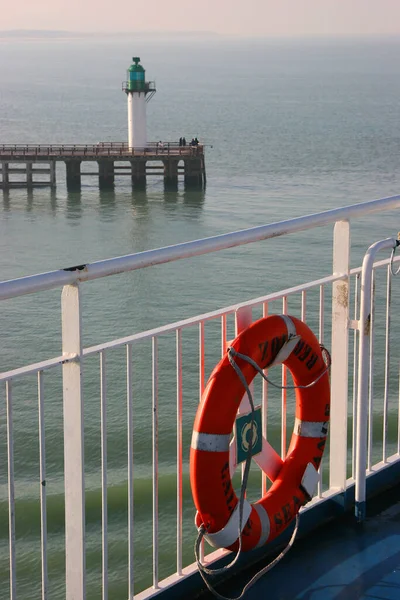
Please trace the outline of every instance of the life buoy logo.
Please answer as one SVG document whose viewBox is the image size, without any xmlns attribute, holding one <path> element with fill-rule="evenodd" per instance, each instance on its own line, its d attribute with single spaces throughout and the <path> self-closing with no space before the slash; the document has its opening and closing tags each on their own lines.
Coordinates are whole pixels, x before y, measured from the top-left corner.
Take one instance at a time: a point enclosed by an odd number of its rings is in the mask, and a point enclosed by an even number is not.
<svg viewBox="0 0 400 600">
<path fill-rule="evenodd" d="M 244 462 L 247 458 L 249 451 L 252 457 L 261 452 L 263 440 L 262 433 L 262 414 L 261 407 L 256 407 L 253 415 L 251 412 L 237 416 L 235 424 L 236 454 L 237 464 Z"/>
<path fill-rule="evenodd" d="M 256 446 L 258 439 L 258 429 L 256 421 L 252 421 L 254 423 L 248 422 L 242 427 L 241 432 L 241 446 L 243 451 L 247 453 L 249 449 L 251 443 L 252 449 Z"/>
</svg>

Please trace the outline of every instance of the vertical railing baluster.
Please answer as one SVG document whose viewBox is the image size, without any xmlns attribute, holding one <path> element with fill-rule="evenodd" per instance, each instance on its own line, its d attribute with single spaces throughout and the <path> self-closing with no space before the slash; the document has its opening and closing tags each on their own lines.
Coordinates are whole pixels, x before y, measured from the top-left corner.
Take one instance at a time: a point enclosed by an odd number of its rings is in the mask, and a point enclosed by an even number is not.
<svg viewBox="0 0 400 600">
<path fill-rule="evenodd" d="M 398 380 L 398 432 L 397 439 L 397 454 L 400 454 L 400 363 L 399 361 Z"/>
<path fill-rule="evenodd" d="M 13 413 L 12 390 L 12 380 L 6 381 L 6 402 L 7 424 L 7 449 L 8 471 L 8 498 L 9 520 L 9 542 L 10 564 L 10 600 L 17 600 L 16 583 L 16 574 L 15 519 L 15 492 L 14 469 L 14 449 L 13 426 Z"/>
<path fill-rule="evenodd" d="M 158 534 L 159 530 L 158 515 L 158 453 L 158 339 L 154 336 L 152 339 L 152 433 L 152 456 L 153 466 L 152 470 L 153 482 L 153 565 L 153 587 L 157 589 L 159 581 L 158 558 Z"/>
<path fill-rule="evenodd" d="M 262 434 L 264 439 L 267 440 L 268 418 L 268 383 L 264 378 L 262 381 Z M 263 471 L 262 473 L 262 496 L 266 495 L 267 489 L 267 477 Z M 266 318 L 268 315 L 268 304 L 266 301 L 263 305 L 263 318 Z M 267 377 L 268 369 L 264 369 L 264 373 Z"/>
<path fill-rule="evenodd" d="M 205 367 L 204 363 L 205 349 L 205 338 L 204 321 L 199 322 L 199 401 L 200 403 L 204 391 L 205 385 L 205 380 L 204 382 L 205 374 Z M 204 539 L 202 539 L 200 547 L 200 561 L 203 562 L 204 560 Z"/>
<path fill-rule="evenodd" d="M 225 356 L 226 351 L 227 339 L 227 315 L 223 314 L 221 318 L 221 357 Z"/>
<path fill-rule="evenodd" d="M 84 600 L 86 584 L 85 543 L 85 498 L 84 475 L 84 421 L 82 387 L 82 340 L 81 305 L 79 283 L 64 286 L 61 297 L 62 311 L 62 348 L 63 356 L 71 360 L 65 361 L 62 367 L 63 375 L 64 446 L 65 523 L 66 577 L 66 599 Z"/>
<path fill-rule="evenodd" d="M 133 562 L 134 558 L 134 510 L 133 487 L 133 419 L 132 379 L 132 346 L 127 343 L 126 350 L 126 382 L 127 404 L 127 449 L 128 471 L 128 600 L 133 600 L 134 596 L 134 566 Z"/>
<path fill-rule="evenodd" d="M 205 334 L 204 321 L 199 322 L 199 389 L 200 401 L 204 391 L 205 385 Z"/>
<path fill-rule="evenodd" d="M 251 325 L 253 318 L 252 309 L 253 308 L 249 306 L 245 306 L 238 309 L 235 314 L 235 335 L 237 336 L 244 330 Z M 238 414 L 244 414 L 248 413 L 251 409 L 249 398 L 247 392 L 245 392 L 239 405 Z M 250 393 L 251 393 L 254 400 L 254 382 L 251 382 L 249 386 Z M 242 462 L 241 467 L 242 475 L 242 479 L 244 475 L 245 466 L 245 462 Z"/>
<path fill-rule="evenodd" d="M 389 382 L 390 352 L 390 335 L 391 313 L 391 292 L 392 288 L 391 265 L 388 265 L 387 270 L 386 301 L 386 324 L 385 347 L 385 361 L 384 390 L 383 422 L 383 446 L 382 459 L 384 463 L 387 461 L 387 439 L 388 417 Z"/>
<path fill-rule="evenodd" d="M 352 429 L 352 477 L 355 478 L 356 451 L 357 449 L 356 441 L 357 437 L 357 414 L 356 410 L 357 394 L 357 387 L 358 383 L 357 374 L 358 360 L 357 362 L 358 352 L 358 333 L 357 329 L 354 329 L 353 336 L 353 384 L 352 407 L 352 416 L 353 420 Z M 355 279 L 354 302 L 354 320 L 358 322 L 359 316 L 359 294 L 360 274 L 357 274 Z"/>
<path fill-rule="evenodd" d="M 325 314 L 325 288 L 322 283 L 319 290 L 319 342 L 322 346 L 324 344 Z M 317 496 L 321 498 L 323 490 L 323 479 L 324 461 L 322 456 L 319 468 L 319 473 L 317 489 Z"/>
<path fill-rule="evenodd" d="M 368 396 L 368 429 L 367 436 L 368 434 L 367 447 L 367 470 L 371 470 L 373 457 L 373 442 L 374 420 L 373 414 L 374 400 L 374 339 L 375 317 L 375 291 L 376 275 L 375 270 L 372 270 L 371 279 L 371 300 L 370 323 L 369 355 L 369 373 Z"/>
<path fill-rule="evenodd" d="M 306 323 L 307 303 L 307 294 L 306 290 L 303 290 L 301 296 L 301 322 L 302 320 L 305 324 Z M 318 483 L 317 494 L 321 487 L 322 460 L 319 468 L 320 470 Z"/>
<path fill-rule="evenodd" d="M 41 566 L 42 588 L 42 600 L 47 600 L 48 577 L 47 566 L 47 521 L 46 498 L 46 465 L 45 442 L 44 404 L 44 395 L 43 372 L 39 371 L 37 375 L 38 383 L 38 409 L 39 431 L 39 466 L 40 488 L 40 503 L 41 525 Z"/>
<path fill-rule="evenodd" d="M 325 287 L 323 284 L 320 286 L 319 303 L 319 340 L 320 344 L 324 344 L 325 334 Z"/>
<path fill-rule="evenodd" d="M 304 322 L 306 322 L 306 308 L 307 294 L 306 290 L 303 290 L 301 296 L 301 320 Z"/>
<path fill-rule="evenodd" d="M 287 426 L 287 392 L 286 388 L 287 384 L 287 369 L 285 365 L 282 365 L 282 377 L 281 382 L 282 386 L 281 397 L 281 456 L 284 460 L 286 456 L 286 448 Z M 285 295 L 282 300 L 282 313 L 286 315 L 288 314 L 288 299 Z"/>
<path fill-rule="evenodd" d="M 183 465 L 182 458 L 182 333 L 179 328 L 176 332 L 176 373 L 177 395 L 177 574 L 182 575 L 182 519 L 183 515 L 182 492 Z"/>
<path fill-rule="evenodd" d="M 108 530 L 107 507 L 107 400 L 106 377 L 106 356 L 104 350 L 100 354 L 100 384 L 101 406 L 101 484 L 102 506 L 102 600 L 107 600 L 108 596 Z"/>
</svg>

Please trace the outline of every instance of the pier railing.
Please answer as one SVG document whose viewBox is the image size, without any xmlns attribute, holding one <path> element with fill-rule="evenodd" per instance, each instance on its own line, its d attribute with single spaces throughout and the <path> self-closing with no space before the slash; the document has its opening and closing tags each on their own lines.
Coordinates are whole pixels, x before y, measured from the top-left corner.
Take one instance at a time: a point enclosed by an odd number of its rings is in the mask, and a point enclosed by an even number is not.
<svg viewBox="0 0 400 600">
<path fill-rule="evenodd" d="M 110 157 L 117 159 L 118 157 L 143 156 L 147 157 L 156 156 L 180 156 L 184 157 L 189 156 L 198 156 L 204 154 L 204 148 L 202 144 L 181 146 L 177 143 L 173 142 L 150 142 L 144 147 L 137 147 L 129 148 L 128 144 L 124 143 L 110 142 L 101 142 L 96 144 L 64 144 L 60 145 L 54 144 L 25 145 L 13 144 L 0 144 L 0 160 L 25 157 L 47 157 L 56 159 L 58 158 L 62 159 L 70 157 L 93 157 L 94 159 Z"/>
<path fill-rule="evenodd" d="M 100 433 L 98 450 L 101 456 L 100 474 L 101 524 L 90 522 L 91 545 L 96 530 L 102 556 L 101 577 L 102 599 L 124 597 L 144 600 L 176 586 L 197 571 L 189 558 L 196 532 L 192 529 L 188 539 L 183 530 L 189 512 L 192 521 L 194 511 L 190 498 L 184 491 L 187 481 L 186 445 L 191 433 L 183 430 L 184 416 L 191 422 L 205 385 L 210 355 L 214 362 L 226 351 L 227 341 L 258 317 L 276 312 L 291 314 L 295 311 L 303 321 L 317 323 L 316 335 L 330 350 L 332 359 L 331 378 L 332 406 L 328 454 L 321 464 L 317 494 L 302 512 L 325 509 L 325 517 L 333 498 L 335 509 L 355 503 L 358 519 L 365 513 L 366 485 L 375 474 L 384 473 L 400 463 L 399 390 L 398 373 L 389 386 L 390 351 L 394 360 L 399 361 L 398 347 L 390 349 L 392 272 L 400 257 L 389 255 L 397 240 L 390 238 L 370 248 L 362 266 L 350 270 L 350 220 L 400 208 L 400 196 L 347 207 L 196 241 L 0 283 L 0 301 L 54 289 L 61 292 L 61 354 L 42 361 L 13 367 L 0 374 L 5 400 L 8 475 L 1 502 L 8 502 L 10 599 L 14 600 L 32 585 L 17 571 L 18 551 L 16 532 L 21 490 L 14 466 L 14 413 L 29 410 L 27 401 L 21 408 L 14 400 L 13 389 L 18 383 L 36 377 L 37 395 L 40 457 L 36 484 L 40 501 L 40 553 L 42 598 L 50 597 L 48 566 L 47 502 L 51 499 L 45 482 L 47 465 L 45 416 L 47 403 L 51 401 L 46 385 L 47 374 L 62 375 L 65 508 L 66 600 L 84 600 L 87 575 L 85 557 L 87 552 L 85 520 L 92 518 L 90 512 L 85 512 L 85 497 L 90 491 L 85 475 L 84 442 L 85 421 L 82 368 L 95 358 L 98 381 Z M 127 336 L 89 346 L 84 345 L 81 300 L 82 289 L 88 281 L 257 242 L 291 234 L 333 224 L 333 269 L 325 277 L 139 333 L 131 333 L 127 324 Z M 123 381 L 125 410 L 117 413 L 121 436 L 127 439 L 126 455 L 121 458 L 121 469 L 125 469 L 127 517 L 126 538 L 126 592 L 117 593 L 116 582 L 108 580 L 110 536 L 116 534 L 110 523 L 109 495 L 113 486 L 108 480 L 109 426 L 107 415 L 112 408 L 107 380 L 114 369 Z M 150 388 L 148 411 L 151 426 L 148 430 L 149 448 L 147 463 L 139 462 L 140 448 L 134 445 L 139 406 L 135 404 L 135 373 L 147 352 L 148 360 L 139 389 Z M 280 391 L 280 430 L 277 454 L 284 459 L 287 449 L 287 427 L 291 418 L 287 390 Z M 151 491 L 140 511 L 135 512 L 134 491 L 140 486 L 144 471 L 151 477 Z M 264 381 L 260 389 L 260 402 L 263 408 L 263 436 L 269 433 L 268 412 L 272 390 Z M 174 442 L 176 449 L 174 473 L 163 455 L 166 447 L 163 435 L 171 439 L 171 423 L 175 423 Z M 171 516 L 171 497 L 164 483 L 172 475 L 176 491 L 175 507 Z M 159 354 L 168 339 L 169 359 L 163 365 Z M 183 364 L 193 365 L 191 381 L 185 383 Z M 205 556 L 209 563 L 227 553 L 219 550 Z M 135 569 L 135 553 L 146 557 L 139 569 Z M 266 477 L 261 475 L 258 486 L 261 494 L 266 490 Z M 386 272 L 386 281 L 378 288 L 378 272 Z M 385 309 L 376 317 L 376 296 Z M 168 527 L 161 529 L 161 517 L 168 512 Z M 174 563 L 166 573 L 165 563 L 173 554 Z M 282 368 L 282 383 L 287 379 L 286 369 Z M 375 260 L 378 250 L 382 254 L 380 262 Z M 180 597 L 178 587 L 172 597 Z M 152 551 L 146 554 L 149 542 Z"/>
</svg>

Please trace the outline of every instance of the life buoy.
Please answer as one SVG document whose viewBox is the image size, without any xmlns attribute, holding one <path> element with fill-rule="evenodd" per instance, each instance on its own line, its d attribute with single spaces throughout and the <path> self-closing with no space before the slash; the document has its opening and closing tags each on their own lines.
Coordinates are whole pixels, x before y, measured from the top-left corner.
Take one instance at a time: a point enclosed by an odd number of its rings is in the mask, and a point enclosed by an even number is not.
<svg viewBox="0 0 400 600">
<path fill-rule="evenodd" d="M 235 351 L 250 358 L 262 369 L 282 363 L 290 370 L 296 389 L 296 401 L 295 424 L 288 452 L 270 489 L 261 499 L 251 505 L 246 499 L 243 506 L 242 531 L 242 550 L 246 551 L 261 546 L 277 537 L 293 520 L 301 507 L 310 499 L 311 494 L 305 488 L 302 482 L 307 469 L 318 470 L 325 446 L 329 419 L 330 395 L 329 374 L 319 342 L 307 325 L 297 318 L 284 315 L 272 315 L 256 321 L 238 335 L 231 345 Z M 229 446 L 233 427 L 240 403 L 245 393 L 245 388 L 226 355 L 215 368 L 208 381 L 195 419 L 190 454 L 190 476 L 193 499 L 197 510 L 196 523 L 198 527 L 203 524 L 207 531 L 205 538 L 213 547 L 237 550 L 239 533 L 239 502 L 232 485 L 229 468 Z M 243 359 L 237 357 L 236 362 L 249 385 L 257 373 L 256 368 Z M 304 387 L 316 382 L 310 387 Z"/>
</svg>

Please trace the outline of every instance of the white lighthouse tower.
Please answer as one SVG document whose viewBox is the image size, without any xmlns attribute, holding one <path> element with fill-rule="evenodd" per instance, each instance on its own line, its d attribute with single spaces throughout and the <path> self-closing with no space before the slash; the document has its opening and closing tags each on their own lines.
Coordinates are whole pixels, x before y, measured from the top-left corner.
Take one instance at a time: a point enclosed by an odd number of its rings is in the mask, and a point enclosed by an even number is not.
<svg viewBox="0 0 400 600">
<path fill-rule="evenodd" d="M 145 82 L 145 71 L 140 62 L 140 57 L 133 57 L 133 64 L 129 68 L 127 72 L 127 80 L 123 85 L 123 90 L 127 93 L 128 107 L 128 142 L 129 148 L 144 148 L 147 144 L 146 117 L 146 104 L 156 92 L 155 82 Z"/>
</svg>

